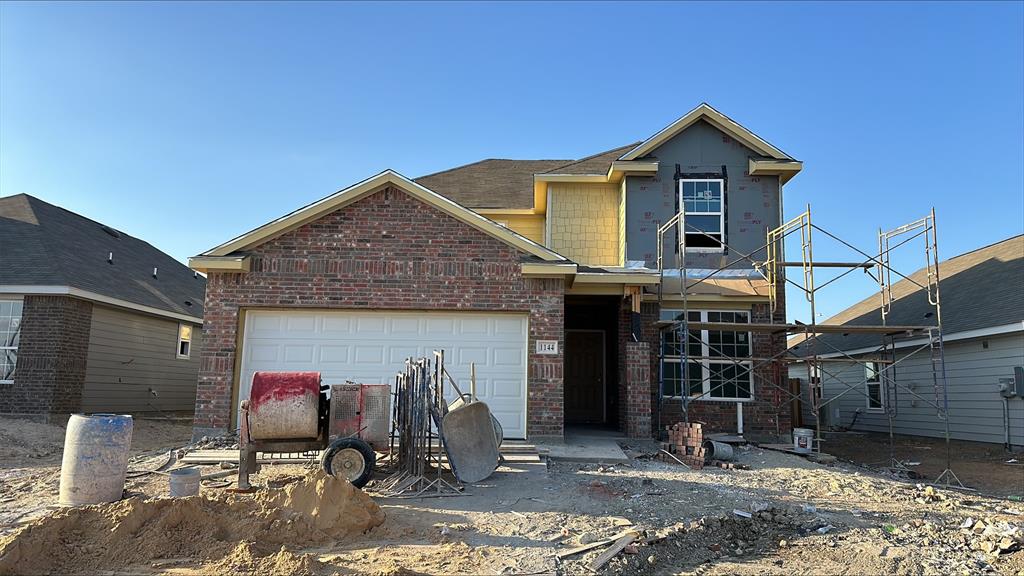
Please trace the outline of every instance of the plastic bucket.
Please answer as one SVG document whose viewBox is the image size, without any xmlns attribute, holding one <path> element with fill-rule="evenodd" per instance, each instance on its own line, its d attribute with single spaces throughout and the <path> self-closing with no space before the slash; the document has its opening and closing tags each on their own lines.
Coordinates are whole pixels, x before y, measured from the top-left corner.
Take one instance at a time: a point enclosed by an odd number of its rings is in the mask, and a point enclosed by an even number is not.
<svg viewBox="0 0 1024 576">
<path fill-rule="evenodd" d="M 183 497 L 194 496 L 198 494 L 200 489 L 201 473 L 197 468 L 182 468 L 169 471 L 169 491 L 171 497 Z"/>
<path fill-rule="evenodd" d="M 708 440 L 704 442 L 705 456 L 705 460 L 709 463 L 714 460 L 726 461 L 730 461 L 734 459 L 735 455 L 734 451 L 731 445 L 725 443 Z"/>
<path fill-rule="evenodd" d="M 801 453 L 809 453 L 812 451 L 814 432 L 813 430 L 804 428 L 793 428 L 793 437 L 794 451 Z"/>
<path fill-rule="evenodd" d="M 61 471 L 59 493 L 59 505 L 74 506 L 112 502 L 122 499 L 129 455 L 133 425 L 132 417 L 128 415 L 102 414 L 73 414 L 67 424 Z"/>
</svg>

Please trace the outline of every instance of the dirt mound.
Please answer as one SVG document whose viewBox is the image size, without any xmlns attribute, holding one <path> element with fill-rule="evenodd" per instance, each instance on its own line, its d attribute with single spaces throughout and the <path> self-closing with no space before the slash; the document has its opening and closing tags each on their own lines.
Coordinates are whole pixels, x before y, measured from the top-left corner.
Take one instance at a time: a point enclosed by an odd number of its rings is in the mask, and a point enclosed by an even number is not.
<svg viewBox="0 0 1024 576">
<path fill-rule="evenodd" d="M 282 546 L 312 544 L 363 532 L 384 522 L 384 512 L 370 498 L 347 482 L 317 472 L 306 479 L 289 485 L 283 489 L 263 491 L 253 496 L 224 494 L 214 497 L 198 496 L 184 499 L 126 500 L 112 504 L 62 510 L 29 525 L 0 541 L 0 574 L 77 573 L 119 569 L 161 558 L 188 558 L 204 563 L 219 562 L 238 554 L 243 561 L 246 554 L 265 562 L 295 562 L 295 558 L 279 556 Z M 277 559 L 261 559 L 277 553 Z M 238 545 L 243 541 L 247 543 L 241 551 Z"/>
<path fill-rule="evenodd" d="M 251 542 L 242 542 L 226 557 L 214 565 L 208 567 L 209 572 L 218 574 L 233 573 L 264 574 L 286 574 L 294 576 L 314 575 L 321 572 L 322 564 L 311 554 L 298 555 L 282 547 L 278 553 L 267 556 L 260 556 Z"/>
</svg>

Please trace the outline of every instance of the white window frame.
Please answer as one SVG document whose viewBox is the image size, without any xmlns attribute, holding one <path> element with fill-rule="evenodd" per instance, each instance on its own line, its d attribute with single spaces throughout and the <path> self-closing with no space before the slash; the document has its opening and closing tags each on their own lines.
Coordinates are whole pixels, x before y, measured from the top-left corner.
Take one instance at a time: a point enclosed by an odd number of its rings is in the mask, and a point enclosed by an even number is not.
<svg viewBox="0 0 1024 576">
<path fill-rule="evenodd" d="M 718 214 L 720 221 L 721 246 L 717 247 L 694 247 L 686 246 L 686 252 L 703 253 L 724 253 L 726 242 L 725 213 L 726 197 L 727 193 L 724 179 L 710 178 L 690 178 L 679 180 L 677 194 L 680 210 L 684 211 L 684 218 L 690 216 L 706 216 Z M 720 208 L 719 212 L 692 212 L 686 211 L 686 207 L 683 195 L 683 182 L 715 182 L 719 183 L 721 191 Z M 685 228 L 679 232 L 685 235 L 687 232 Z M 692 234 L 697 235 L 694 231 Z"/>
<path fill-rule="evenodd" d="M 189 359 L 191 354 L 193 338 L 195 326 L 189 323 L 179 323 L 177 331 L 176 357 L 179 359 Z M 186 340 L 182 338 L 182 327 L 189 326 L 189 338 Z M 188 348 L 185 354 L 181 354 L 181 346 L 183 342 L 188 342 Z"/>
<path fill-rule="evenodd" d="M 862 363 L 865 371 L 865 404 L 867 412 L 884 412 L 885 408 L 885 399 L 882 393 L 881 371 L 877 362 L 871 361 Z M 878 390 L 879 406 L 871 406 L 870 386 L 878 386 Z M 875 378 L 873 380 L 868 376 L 873 373 Z"/>
<path fill-rule="evenodd" d="M 696 401 L 743 403 L 753 402 L 755 398 L 753 366 L 753 361 L 734 362 L 730 358 L 724 357 L 720 360 L 710 360 L 710 348 L 708 330 L 701 330 L 701 356 L 705 358 L 699 361 L 702 369 L 701 373 L 702 394 Z M 715 397 L 710 395 L 710 390 L 712 386 L 711 377 L 711 364 L 729 365 L 738 364 L 748 368 L 750 398 L 730 397 Z M 751 310 L 741 309 L 711 309 L 705 310 L 689 310 L 700 314 L 701 322 L 708 322 L 708 313 L 739 313 L 746 314 L 748 323 L 751 321 Z M 667 395 L 662 388 L 663 398 L 681 398 L 684 391 L 688 390 L 688 384 L 681 370 L 681 378 L 680 395 Z M 664 357 L 662 362 L 681 364 L 683 355 L 681 354 L 677 357 Z M 749 351 L 753 354 L 752 332 L 746 332 Z M 686 340 L 680 343 L 682 353 L 686 349 Z M 671 311 L 682 312 L 682 310 L 672 310 Z"/>
<path fill-rule="evenodd" d="M 19 330 L 21 325 L 21 322 L 24 316 L 24 303 L 22 298 L 16 298 L 4 298 L 0 300 L 7 302 L 15 302 L 22 303 L 22 309 L 19 318 Z M 6 351 L 11 350 L 15 351 L 15 356 L 17 359 L 17 352 L 20 346 L 6 346 L 4 342 L 0 342 L 0 351 Z M 13 384 L 15 383 L 14 379 L 0 379 L 0 384 L 7 385 Z M 17 367 L 17 360 L 15 360 L 15 368 L 14 372 L 16 375 Z"/>
</svg>

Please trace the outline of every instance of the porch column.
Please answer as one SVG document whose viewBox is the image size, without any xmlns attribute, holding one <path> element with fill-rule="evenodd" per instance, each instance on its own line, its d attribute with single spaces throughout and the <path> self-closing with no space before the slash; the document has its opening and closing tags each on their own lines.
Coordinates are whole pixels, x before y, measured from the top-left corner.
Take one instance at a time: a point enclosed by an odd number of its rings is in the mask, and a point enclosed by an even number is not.
<svg viewBox="0 0 1024 576">
<path fill-rule="evenodd" d="M 625 405 L 626 433 L 629 438 L 649 438 L 652 432 L 651 425 L 652 419 L 649 345 L 645 342 L 627 342 L 625 353 L 626 392 Z"/>
</svg>

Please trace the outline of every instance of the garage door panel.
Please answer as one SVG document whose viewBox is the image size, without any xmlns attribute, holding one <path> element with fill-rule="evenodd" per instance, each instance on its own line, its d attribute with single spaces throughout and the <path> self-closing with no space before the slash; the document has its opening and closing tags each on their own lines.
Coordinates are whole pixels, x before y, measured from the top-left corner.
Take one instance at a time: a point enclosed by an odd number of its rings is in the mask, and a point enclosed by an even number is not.
<svg viewBox="0 0 1024 576">
<path fill-rule="evenodd" d="M 493 320 L 494 332 L 496 334 L 506 334 L 525 335 L 524 323 L 513 318 L 497 318 Z"/>
<path fill-rule="evenodd" d="M 524 352 L 522 348 L 495 347 L 493 350 L 493 367 L 522 367 L 524 360 Z"/>
<path fill-rule="evenodd" d="M 347 364 L 351 362 L 351 347 L 346 345 L 338 345 L 330 344 L 320 346 L 320 352 L 319 356 L 321 364 L 335 364 L 333 363 Z"/>
<path fill-rule="evenodd" d="M 325 316 L 322 321 L 322 334 L 327 337 L 340 336 L 344 337 L 350 335 L 353 330 L 351 317 Z"/>
<path fill-rule="evenodd" d="M 421 331 L 421 321 L 414 317 L 399 317 L 390 320 L 390 328 L 389 333 L 392 335 L 418 335 Z"/>
<path fill-rule="evenodd" d="M 465 335 L 485 335 L 490 333 L 490 326 L 491 322 L 485 317 L 477 317 L 473 318 L 466 318 L 459 320 L 459 333 Z"/>
<path fill-rule="evenodd" d="M 317 320 L 316 316 L 309 314 L 301 314 L 293 316 L 288 316 L 285 320 L 287 333 L 299 335 L 298 334 L 314 335 L 317 331 Z"/>
<path fill-rule="evenodd" d="M 290 364 L 313 364 L 315 345 L 311 344 L 299 344 L 297 345 L 284 345 L 284 362 Z"/>
<path fill-rule="evenodd" d="M 394 385 L 394 374 L 403 370 L 406 357 L 432 357 L 433 350 L 445 349 L 449 372 L 464 392 L 470 392 L 469 369 L 471 362 L 477 365 L 477 394 L 500 420 L 509 438 L 524 438 L 526 430 L 526 366 L 527 320 L 525 315 L 501 315 L 469 312 L 305 311 L 253 311 L 247 313 L 239 397 L 247 398 L 253 372 L 257 370 L 313 370 L 321 372 L 325 385 L 349 381 L 361 383 Z M 445 387 L 449 401 L 456 397 L 450 387 Z"/>
</svg>

